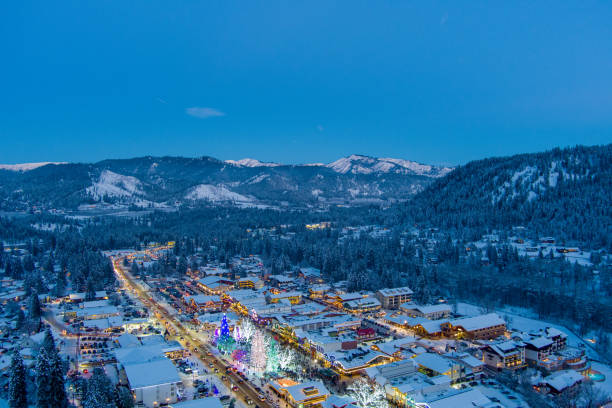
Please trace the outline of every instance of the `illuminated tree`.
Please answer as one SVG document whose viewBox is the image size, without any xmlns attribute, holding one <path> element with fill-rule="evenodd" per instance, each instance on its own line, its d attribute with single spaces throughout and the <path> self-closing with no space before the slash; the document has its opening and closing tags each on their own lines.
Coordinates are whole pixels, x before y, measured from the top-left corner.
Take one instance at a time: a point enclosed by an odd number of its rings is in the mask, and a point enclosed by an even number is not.
<svg viewBox="0 0 612 408">
<path fill-rule="evenodd" d="M 252 338 L 250 357 L 250 364 L 252 369 L 255 373 L 259 375 L 263 374 L 266 368 L 266 360 L 267 358 L 264 337 L 261 331 L 256 330 Z"/>
<path fill-rule="evenodd" d="M 280 350 L 278 357 L 279 364 L 279 368 L 284 371 L 295 369 L 297 357 L 296 353 L 291 347 L 285 347 Z"/>
<path fill-rule="evenodd" d="M 244 318 L 241 323 L 239 331 L 240 331 L 240 341 L 247 343 L 251 341 L 254 334 L 257 329 L 250 319 L 246 318 Z"/>
<path fill-rule="evenodd" d="M 244 362 L 246 359 L 247 355 L 246 351 L 245 351 L 241 349 L 235 349 L 232 353 L 232 355 L 231 356 L 234 361 L 240 362 Z"/>
<path fill-rule="evenodd" d="M 363 408 L 387 408 L 389 405 L 386 399 L 386 394 L 383 388 L 377 384 L 371 385 L 368 381 L 361 377 L 354 381 L 348 388 L 351 397 L 355 399 L 357 405 Z"/>
<path fill-rule="evenodd" d="M 217 339 L 217 347 L 220 352 L 226 354 L 231 353 L 235 346 L 235 341 L 230 332 L 229 328 L 229 324 L 228 324 L 226 315 L 224 313 L 222 320 L 218 338 Z"/>
<path fill-rule="evenodd" d="M 267 353 L 266 372 L 273 373 L 277 373 L 280 367 L 279 360 L 279 356 L 278 345 L 274 339 L 270 339 L 268 342 Z"/>
</svg>

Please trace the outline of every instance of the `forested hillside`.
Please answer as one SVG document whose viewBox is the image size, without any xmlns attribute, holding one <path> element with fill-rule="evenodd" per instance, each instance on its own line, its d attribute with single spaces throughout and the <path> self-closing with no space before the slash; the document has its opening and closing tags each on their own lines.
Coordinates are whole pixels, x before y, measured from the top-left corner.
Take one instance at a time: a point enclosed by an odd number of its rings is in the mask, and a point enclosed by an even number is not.
<svg viewBox="0 0 612 408">
<path fill-rule="evenodd" d="M 403 215 L 420 223 L 428 223 L 434 226 L 459 232 L 463 235 L 482 232 L 486 229 L 501 228 L 523 225 L 541 234 L 554 236 L 570 244 L 574 243 L 611 249 L 612 201 L 612 145 L 587 147 L 581 146 L 538 153 L 486 159 L 472 162 L 458 168 L 445 177 L 437 180 L 405 206 Z"/>
</svg>

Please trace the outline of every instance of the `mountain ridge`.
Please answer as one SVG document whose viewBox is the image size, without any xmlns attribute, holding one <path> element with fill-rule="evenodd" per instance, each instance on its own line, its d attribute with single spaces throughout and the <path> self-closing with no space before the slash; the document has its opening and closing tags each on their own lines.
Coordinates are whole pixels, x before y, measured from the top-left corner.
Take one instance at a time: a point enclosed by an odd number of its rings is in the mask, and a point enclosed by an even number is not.
<svg viewBox="0 0 612 408">
<path fill-rule="evenodd" d="M 426 187 L 433 179 L 450 170 L 400 159 L 381 159 L 360 155 L 353 155 L 340 159 L 344 167 L 338 168 L 338 160 L 324 165 L 314 164 L 289 165 L 263 162 L 255 159 L 221 160 L 208 156 L 193 158 L 170 156 L 157 157 L 149 156 L 125 159 L 108 159 L 93 163 L 70 163 L 39 166 L 35 168 L 15 168 L 0 170 L 0 198 L 5 209 L 38 206 L 49 208 L 75 208 L 84 204 L 93 205 L 103 203 L 116 205 L 157 208 L 163 206 L 214 204 L 281 206 L 285 207 L 375 203 L 386 204 L 406 200 Z"/>
</svg>

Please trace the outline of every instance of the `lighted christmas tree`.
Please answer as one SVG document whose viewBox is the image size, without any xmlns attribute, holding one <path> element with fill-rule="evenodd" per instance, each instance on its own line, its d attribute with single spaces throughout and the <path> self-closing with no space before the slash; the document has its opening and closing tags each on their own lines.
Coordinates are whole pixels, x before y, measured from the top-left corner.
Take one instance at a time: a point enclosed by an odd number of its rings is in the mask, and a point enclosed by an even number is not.
<svg viewBox="0 0 612 408">
<path fill-rule="evenodd" d="M 254 334 L 252 338 L 251 350 L 250 355 L 250 364 L 253 371 L 258 375 L 262 375 L 266 368 L 266 360 L 267 358 L 264 337 L 261 331 L 257 330 Z"/>
<path fill-rule="evenodd" d="M 227 354 L 232 352 L 234 348 L 235 344 L 235 340 L 231 335 L 226 315 L 224 313 L 221 323 L 219 334 L 217 340 L 217 346 L 218 350 L 222 353 L 226 353 Z"/>
<path fill-rule="evenodd" d="M 277 344 L 274 339 L 270 339 L 268 343 L 267 354 L 266 372 L 272 373 L 276 373 L 279 369 L 279 349 Z"/>
<path fill-rule="evenodd" d="M 250 319 L 246 318 L 244 318 L 241 323 L 240 328 L 240 341 L 244 343 L 249 343 L 251 340 L 253 335 L 256 330 L 255 326 Z"/>
</svg>

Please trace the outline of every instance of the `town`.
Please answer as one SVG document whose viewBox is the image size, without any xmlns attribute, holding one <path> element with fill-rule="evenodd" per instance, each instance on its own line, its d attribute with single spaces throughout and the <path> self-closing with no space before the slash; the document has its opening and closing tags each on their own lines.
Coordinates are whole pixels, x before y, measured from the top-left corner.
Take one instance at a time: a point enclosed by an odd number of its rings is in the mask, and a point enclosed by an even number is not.
<svg viewBox="0 0 612 408">
<path fill-rule="evenodd" d="M 188 257 L 176 256 L 177 242 L 149 242 L 138 247 L 102 251 L 117 282 L 100 291 L 87 284 L 87 292 L 37 293 L 34 284 L 10 278 L 15 273 L 5 270 L 1 293 L 6 315 L 4 322 L 2 367 L 6 390 L 17 364 L 34 371 L 39 370 L 41 352 L 51 341 L 54 350 L 43 355 L 56 354 L 68 365 L 66 380 L 67 400 L 89 408 L 90 401 L 113 400 L 120 407 L 254 407 L 297 408 L 384 407 L 437 408 L 470 406 L 483 408 L 540 406 L 586 395 L 605 403 L 612 388 L 612 370 L 594 343 L 606 341 L 576 334 L 564 327 L 509 310 L 433 297 L 423 304 L 411 286 L 387 287 L 376 290 L 352 290 L 350 281 L 327 282 L 320 269 L 309 266 L 289 266 L 286 270 L 273 272 L 257 254 L 236 255 L 223 260 L 203 256 L 196 247 Z M 556 244 L 554 237 L 526 240 L 524 228 L 514 228 L 511 235 L 489 234 L 465 246 L 465 253 L 478 253 L 479 263 L 490 263 L 504 244 L 512 247 L 522 257 L 565 258 L 569 263 L 610 265 L 610 256 Z M 419 242 L 424 250 L 424 262 L 436 265 L 435 251 L 426 251 L 438 245 L 436 230 L 424 232 L 415 229 L 403 235 L 402 243 Z M 34 272 L 37 268 L 59 270 L 63 265 L 30 265 L 32 256 L 27 245 L 4 243 L 2 252 Z M 364 234 L 374 239 L 386 239 L 391 230 L 373 225 L 338 229 L 340 243 Z M 291 233 L 280 228 L 247 230 L 248 235 L 281 238 Z M 153 272 L 171 258 L 183 277 L 165 275 Z M 331 222 L 305 224 L 306 231 L 322 231 L 334 228 Z"/>
</svg>

